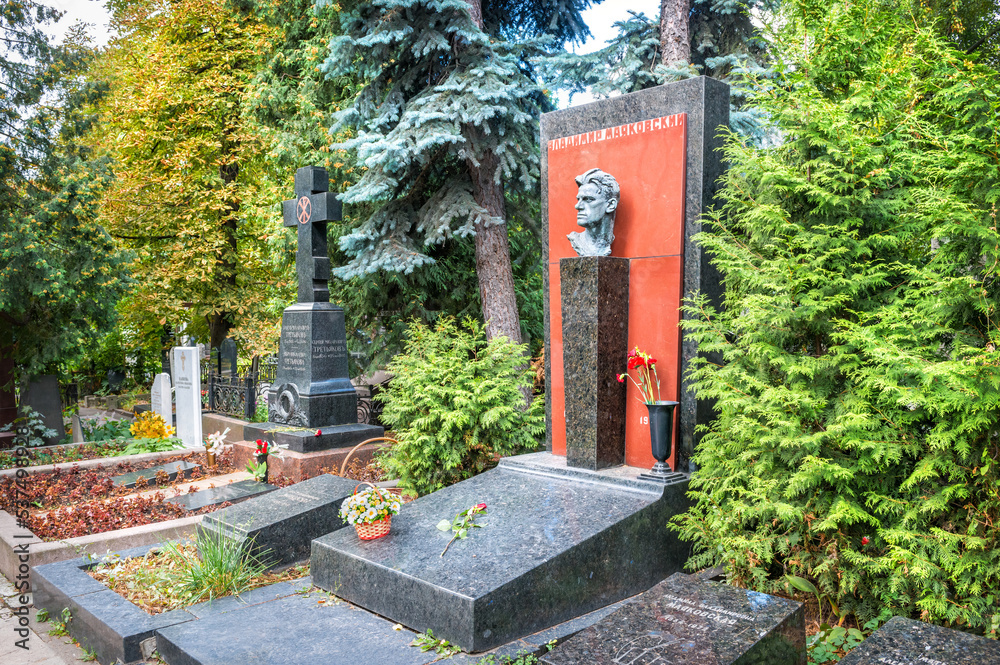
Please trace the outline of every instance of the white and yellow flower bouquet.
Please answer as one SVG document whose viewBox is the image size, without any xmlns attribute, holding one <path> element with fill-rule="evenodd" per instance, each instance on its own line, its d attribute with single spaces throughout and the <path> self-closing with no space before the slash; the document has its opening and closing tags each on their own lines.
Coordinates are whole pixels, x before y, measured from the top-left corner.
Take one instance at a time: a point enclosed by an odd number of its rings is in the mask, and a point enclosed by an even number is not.
<svg viewBox="0 0 1000 665">
<path fill-rule="evenodd" d="M 385 489 L 370 485 L 369 487 L 346 498 L 342 503 L 339 514 L 346 522 L 352 525 L 372 524 L 399 513 L 401 502 L 399 498 Z"/>
</svg>

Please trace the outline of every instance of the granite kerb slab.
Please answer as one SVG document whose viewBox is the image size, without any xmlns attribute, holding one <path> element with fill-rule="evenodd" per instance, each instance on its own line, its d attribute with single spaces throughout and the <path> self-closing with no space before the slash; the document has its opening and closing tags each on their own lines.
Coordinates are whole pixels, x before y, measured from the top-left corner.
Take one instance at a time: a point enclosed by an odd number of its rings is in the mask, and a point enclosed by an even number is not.
<svg viewBox="0 0 1000 665">
<path fill-rule="evenodd" d="M 649 665 L 704 665 L 806 665 L 805 615 L 803 603 L 704 580 L 678 572 L 643 594 L 633 602 L 581 631 L 541 659 L 545 665 L 612 665 L 642 663 Z"/>
<path fill-rule="evenodd" d="M 288 450 L 300 453 L 308 453 L 352 447 L 367 440 L 384 436 L 384 427 L 359 423 L 323 426 L 314 428 L 289 428 L 288 425 L 267 422 L 244 425 L 244 437 L 246 441 L 262 440 L 280 445 L 287 446 Z M 317 431 L 321 432 L 318 436 Z"/>
<path fill-rule="evenodd" d="M 68 609 L 72 617 L 67 626 L 68 632 L 84 646 L 94 650 L 99 662 L 134 662 L 143 659 L 143 642 L 155 638 L 155 631 L 161 628 L 195 619 L 195 615 L 183 610 L 175 610 L 152 616 L 87 574 L 86 570 L 100 563 L 100 559 L 82 557 L 77 559 L 38 566 L 33 569 L 32 584 L 33 602 L 36 609 L 45 609 L 53 619 L 59 619 L 64 609 Z M 148 545 L 119 552 L 118 556 L 125 559 L 142 556 L 159 545 Z M 150 652 L 156 645 L 148 645 L 146 651 Z"/>
<path fill-rule="evenodd" d="M 901 617 L 894 617 L 876 631 L 840 661 L 844 665 L 983 665 L 1000 663 L 1000 642 L 958 631 Z"/>
<path fill-rule="evenodd" d="M 271 561 L 273 568 L 309 558 L 312 540 L 346 526 L 339 514 L 341 503 L 358 486 L 356 481 L 328 474 L 324 474 L 206 515 L 199 528 L 199 532 L 234 539 L 244 543 L 252 543 L 251 552 Z"/>
<path fill-rule="evenodd" d="M 504 459 L 497 468 L 404 505 L 386 538 L 362 543 L 351 530 L 340 530 L 313 540 L 311 566 L 315 584 L 350 602 L 420 632 L 429 630 L 471 652 L 484 651 L 644 591 L 683 566 L 689 548 L 665 528 L 670 517 L 687 509 L 687 477 L 682 474 L 668 485 L 578 469 L 558 468 L 547 452 Z M 439 555 L 450 536 L 436 530 L 437 522 L 482 501 L 489 509 L 480 521 L 485 525 L 451 547 L 444 558 Z"/>
</svg>

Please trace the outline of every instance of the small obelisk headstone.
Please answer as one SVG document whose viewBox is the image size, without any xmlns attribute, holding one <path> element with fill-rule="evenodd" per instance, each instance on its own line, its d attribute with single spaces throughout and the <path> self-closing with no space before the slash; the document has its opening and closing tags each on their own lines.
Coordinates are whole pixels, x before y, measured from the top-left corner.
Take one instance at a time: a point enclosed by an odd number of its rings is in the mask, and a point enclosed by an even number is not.
<svg viewBox="0 0 1000 665">
<path fill-rule="evenodd" d="M 234 379 L 237 375 L 237 363 L 238 353 L 236 341 L 231 338 L 225 338 L 219 348 L 219 371 L 221 376 L 228 379 Z"/>
<path fill-rule="evenodd" d="M 187 448 L 202 448 L 202 415 L 199 352 L 198 347 L 175 347 L 172 351 L 173 382 L 175 391 L 177 434 Z"/>
<path fill-rule="evenodd" d="M 154 379 L 151 389 L 151 410 L 162 417 L 167 426 L 172 425 L 173 421 L 172 395 L 171 392 L 171 378 L 169 374 L 165 373 L 160 373 Z"/>
</svg>

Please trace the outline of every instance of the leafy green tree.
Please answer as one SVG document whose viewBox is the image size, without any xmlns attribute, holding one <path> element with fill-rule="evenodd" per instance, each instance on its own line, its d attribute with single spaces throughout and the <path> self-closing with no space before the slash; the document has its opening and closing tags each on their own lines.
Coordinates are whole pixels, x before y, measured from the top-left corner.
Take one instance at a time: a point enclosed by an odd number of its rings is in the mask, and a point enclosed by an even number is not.
<svg viewBox="0 0 1000 665">
<path fill-rule="evenodd" d="M 355 150 L 363 175 L 341 196 L 346 203 L 373 208 L 359 226 L 341 237 L 340 247 L 351 260 L 335 271 L 340 278 L 351 278 L 386 271 L 408 274 L 434 262 L 432 247 L 474 237 L 478 289 L 488 335 L 520 340 L 522 335 L 508 236 L 512 200 L 536 192 L 538 169 L 536 118 L 545 99 L 524 71 L 531 46 L 506 39 L 536 37 L 544 33 L 557 42 L 578 39 L 587 34 L 578 11 L 590 5 L 590 0 L 575 0 L 565 3 L 533 2 L 427 1 L 390 0 L 379 4 L 363 3 L 341 14 L 342 36 L 334 38 L 324 70 L 332 77 L 355 75 L 365 82 L 352 105 L 339 113 L 335 131 L 349 128 L 357 133 L 338 147 Z"/>
<path fill-rule="evenodd" d="M 0 8 L 0 193 L 0 353 L 14 359 L 22 380 L 34 374 L 48 372 L 79 357 L 91 340 L 113 325 L 114 305 L 128 282 L 123 265 L 125 259 L 97 219 L 96 203 L 109 174 L 106 165 L 92 159 L 80 145 L 79 134 L 87 128 L 85 108 L 95 90 L 79 77 L 92 56 L 80 29 L 71 30 L 63 46 L 52 47 L 39 26 L 58 18 L 57 12 L 32 2 L 13 0 Z M 16 377 L 1 377 L 2 385 Z"/>
<path fill-rule="evenodd" d="M 996 218 L 1000 187 L 1000 79 L 994 71 L 971 61 L 904 6 L 882 0 L 831 3 L 812 0 L 785 0 L 774 47 L 778 75 L 757 99 L 779 129 L 781 144 L 762 150 L 731 136 L 723 191 L 724 208 L 711 216 L 715 231 L 697 237 L 726 279 L 725 307 L 716 311 L 700 300 L 688 306 L 699 317 L 685 326 L 702 351 L 722 361 L 700 360 L 694 373 L 698 397 L 716 400 L 718 415 L 694 453 L 693 508 L 674 525 L 697 546 L 690 567 L 725 563 L 736 581 L 764 591 L 788 590 L 783 573 L 804 577 L 862 623 L 897 613 L 997 636 L 1000 625 L 1000 493 L 1000 352 L 1000 241 Z"/>
<path fill-rule="evenodd" d="M 462 328 L 451 317 L 442 317 L 432 329 L 414 321 L 409 327 L 405 352 L 397 356 L 388 368 L 394 377 L 387 389 L 375 397 L 385 404 L 382 418 L 396 434 L 398 442 L 380 457 L 380 463 L 391 475 L 400 478 L 400 486 L 409 491 L 426 494 L 477 474 L 496 464 L 497 457 L 533 451 L 545 429 L 543 399 L 537 395 L 525 409 L 523 392 L 532 388 L 532 371 L 524 366 L 523 347 L 503 337 L 487 341 L 482 325 L 467 317 Z"/>
<path fill-rule="evenodd" d="M 276 346 L 280 311 L 290 292 L 290 269 L 277 259 L 287 247 L 276 204 L 282 198 L 276 175 L 268 170 L 269 141 L 245 113 L 245 94 L 277 37 L 274 29 L 220 0 L 138 0 L 114 4 L 114 21 L 119 33 L 101 60 L 98 75 L 111 86 L 102 108 L 101 129 L 93 135 L 96 146 L 112 160 L 115 179 L 103 198 L 101 215 L 116 239 L 135 252 L 134 268 L 139 286 L 121 306 L 129 325 L 147 339 L 159 340 L 164 324 L 217 345 L 230 333 L 251 356 L 271 352 Z"/>
<path fill-rule="evenodd" d="M 1000 0 L 921 0 L 920 5 L 937 24 L 943 35 L 959 49 L 970 55 L 975 54 L 994 69 L 1000 70 Z"/>
</svg>

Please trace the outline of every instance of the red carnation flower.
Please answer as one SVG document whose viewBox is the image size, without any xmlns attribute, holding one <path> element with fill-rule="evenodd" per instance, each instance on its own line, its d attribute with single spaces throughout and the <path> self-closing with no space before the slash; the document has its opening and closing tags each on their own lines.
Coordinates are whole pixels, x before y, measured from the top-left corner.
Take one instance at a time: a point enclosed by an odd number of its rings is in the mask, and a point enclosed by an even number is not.
<svg viewBox="0 0 1000 665">
<path fill-rule="evenodd" d="M 643 358 L 639 356 L 632 356 L 628 362 L 628 369 L 635 369 L 644 366 L 645 362 Z"/>
<path fill-rule="evenodd" d="M 322 435 L 322 430 L 320 429 L 319 428 L 316 432 L 315 436 L 319 437 L 320 436 Z"/>
<path fill-rule="evenodd" d="M 485 511 L 487 507 L 486 503 L 481 503 L 476 505 L 475 509 L 478 511 Z"/>
<path fill-rule="evenodd" d="M 620 374 L 616 377 L 619 383 L 624 383 L 625 381 L 626 374 L 622 373 L 624 374 Z"/>
<path fill-rule="evenodd" d="M 863 536 L 861 540 L 862 544 L 863 545 L 867 545 L 870 541 L 869 537 L 865 536 Z"/>
</svg>

